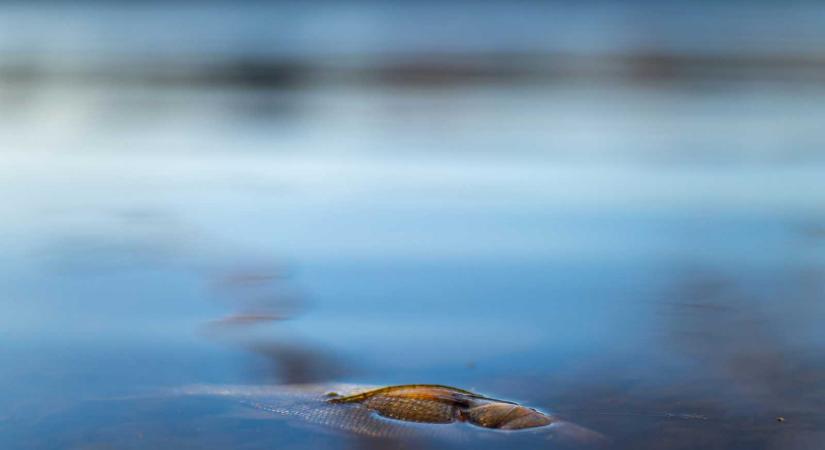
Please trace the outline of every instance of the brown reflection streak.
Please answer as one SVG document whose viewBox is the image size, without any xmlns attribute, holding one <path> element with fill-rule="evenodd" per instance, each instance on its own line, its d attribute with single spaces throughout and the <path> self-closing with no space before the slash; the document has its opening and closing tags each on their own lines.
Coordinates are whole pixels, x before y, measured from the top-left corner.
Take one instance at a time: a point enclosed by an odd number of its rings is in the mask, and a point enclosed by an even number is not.
<svg viewBox="0 0 825 450">
<path fill-rule="evenodd" d="M 306 300 L 300 293 L 286 285 L 286 277 L 281 271 L 267 267 L 253 267 L 229 272 L 217 277 L 211 284 L 212 291 L 216 297 L 229 304 L 233 311 L 223 318 L 212 321 L 208 325 L 211 330 L 219 333 L 221 329 L 245 327 L 260 324 L 289 319 L 297 315 L 306 308 Z"/>
<path fill-rule="evenodd" d="M 248 350 L 259 356 L 263 363 L 253 364 L 251 374 L 268 382 L 283 384 L 295 384 L 316 382 L 333 379 L 346 373 L 332 355 L 317 347 L 288 337 L 256 336 L 251 333 L 259 328 L 296 317 L 307 309 L 307 300 L 299 290 L 289 284 L 286 272 L 282 267 L 271 264 L 248 264 L 244 267 L 230 270 L 215 276 L 210 285 L 215 296 L 233 310 L 226 316 L 206 323 L 205 333 L 212 338 L 232 343 Z"/>
</svg>

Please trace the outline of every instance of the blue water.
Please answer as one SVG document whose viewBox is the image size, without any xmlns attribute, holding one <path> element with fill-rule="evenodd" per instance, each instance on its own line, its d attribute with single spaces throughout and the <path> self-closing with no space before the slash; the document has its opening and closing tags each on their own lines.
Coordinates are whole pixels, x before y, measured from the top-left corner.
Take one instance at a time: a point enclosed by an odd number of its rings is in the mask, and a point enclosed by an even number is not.
<svg viewBox="0 0 825 450">
<path fill-rule="evenodd" d="M 371 384 L 438 383 L 467 388 L 557 413 L 607 435 L 612 448 L 816 449 L 823 438 L 823 270 L 825 262 L 825 130 L 825 91 L 817 81 L 734 69 L 737 76 L 637 80 L 610 72 L 592 78 L 561 77 L 412 83 L 346 78 L 370 73 L 336 71 L 433 53 L 436 42 L 450 42 L 447 51 L 474 57 L 500 50 L 528 53 L 531 68 L 556 51 L 587 55 L 644 51 L 647 40 L 633 38 L 636 25 L 664 23 L 656 51 L 677 54 L 749 53 L 772 57 L 790 47 L 815 57 L 820 11 L 810 4 L 789 10 L 767 3 L 741 16 L 739 9 L 717 5 L 680 14 L 672 7 L 626 9 L 607 5 L 563 9 L 538 5 L 544 16 L 509 7 L 451 7 L 357 4 L 316 9 L 296 4 L 231 8 L 221 3 L 161 10 L 139 6 L 3 6 L 0 48 L 7 64 L 36 68 L 0 81 L 0 448 L 274 448 L 413 447 L 419 443 L 364 441 L 289 422 L 249 420 L 218 400 L 122 400 L 141 392 L 195 383 L 266 383 L 343 381 Z M 132 79 L 124 70 L 202 73 L 204 61 L 237 59 L 239 54 L 271 63 L 295 55 L 310 61 L 312 82 L 261 87 L 233 80 L 212 84 L 197 78 Z M 525 435 L 492 435 L 467 443 L 433 442 L 433 447 L 481 448 L 548 447 L 554 444 Z M 697 34 L 692 21 L 710 12 L 721 23 L 737 25 Z M 497 16 L 509 24 L 496 29 L 503 39 L 486 39 L 460 29 L 486 29 Z M 767 48 L 752 36 L 760 29 L 778 32 Z M 413 25 L 442 10 L 428 32 Z M 232 322 L 246 316 L 269 316 L 257 323 Z"/>
</svg>

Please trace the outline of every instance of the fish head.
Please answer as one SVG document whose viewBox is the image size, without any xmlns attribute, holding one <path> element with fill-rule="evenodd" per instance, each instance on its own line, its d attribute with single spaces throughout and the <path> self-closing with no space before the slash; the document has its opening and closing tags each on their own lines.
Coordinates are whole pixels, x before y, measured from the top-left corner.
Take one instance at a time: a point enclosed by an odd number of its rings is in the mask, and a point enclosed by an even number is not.
<svg viewBox="0 0 825 450">
<path fill-rule="evenodd" d="M 555 421 L 552 417 L 535 409 L 508 402 L 493 401 L 472 405 L 461 411 L 461 418 L 466 422 L 486 428 L 509 430 L 516 430 L 540 427 L 548 425 Z"/>
</svg>

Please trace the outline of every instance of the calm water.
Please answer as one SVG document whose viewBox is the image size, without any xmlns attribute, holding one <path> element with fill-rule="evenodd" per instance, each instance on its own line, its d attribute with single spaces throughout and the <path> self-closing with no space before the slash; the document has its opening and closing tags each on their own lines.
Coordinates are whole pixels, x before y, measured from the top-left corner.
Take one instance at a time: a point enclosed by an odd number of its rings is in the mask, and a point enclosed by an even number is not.
<svg viewBox="0 0 825 450">
<path fill-rule="evenodd" d="M 611 449 L 815 449 L 825 440 L 825 362 L 822 358 L 825 280 L 825 87 L 816 81 L 753 76 L 643 82 L 609 78 L 434 83 L 352 82 L 333 77 L 306 85 L 262 86 L 239 83 L 123 81 L 122 72 L 145 51 L 136 40 L 103 50 L 92 46 L 98 33 L 116 33 L 107 27 L 80 27 L 70 48 L 33 52 L 48 74 L 37 79 L 8 77 L 0 86 L 0 442 L 2 449 L 83 448 L 397 448 L 422 443 L 373 441 L 324 431 L 292 421 L 248 419 L 221 400 L 134 397 L 142 392 L 195 383 L 267 383 L 343 381 L 372 384 L 439 383 L 468 388 L 551 411 L 608 435 Z M 433 441 L 438 448 L 558 448 L 554 443 L 523 434 L 498 436 L 493 431 L 460 443 Z M 105 84 L 53 62 L 60 51 L 95 54 L 114 75 Z M 675 32 L 670 51 L 718 46 Z M 23 55 L 19 42 L 40 42 L 19 32 L 0 42 L 5 55 Z M 544 42 L 534 23 L 509 48 L 523 49 Z M 15 17 L 45 26 L 58 15 L 21 8 Z M 609 8 L 600 12 L 614 25 L 596 37 L 621 35 L 626 27 Z M 376 56 L 375 39 L 365 38 L 342 51 Z M 757 17 L 731 32 L 744 44 L 761 23 Z M 311 30 L 285 34 L 311 49 L 321 46 Z M 367 16 L 357 8 L 338 32 L 342 36 Z M 796 37 L 801 49 L 815 30 L 803 27 Z M 409 50 L 411 32 L 388 46 Z M 176 49 L 200 62 L 198 52 L 182 44 Z M 235 55 L 212 41 L 210 53 Z M 397 16 L 379 7 L 376 22 Z M 112 52 L 123 52 L 122 62 L 110 64 Z M 207 8 L 200 19 L 221 17 Z M 79 13 L 72 20 L 98 22 Z"/>
</svg>

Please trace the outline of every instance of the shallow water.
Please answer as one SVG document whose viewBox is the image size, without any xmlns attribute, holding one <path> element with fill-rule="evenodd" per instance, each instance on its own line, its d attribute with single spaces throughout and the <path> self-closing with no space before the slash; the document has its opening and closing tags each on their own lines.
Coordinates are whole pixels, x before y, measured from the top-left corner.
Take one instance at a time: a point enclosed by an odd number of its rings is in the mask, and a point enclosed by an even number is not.
<svg viewBox="0 0 825 450">
<path fill-rule="evenodd" d="M 266 86 L 227 83 L 85 82 L 63 75 L 27 84 L 14 79 L 0 85 L 0 249 L 0 446 L 4 449 L 87 448 L 313 448 L 376 447 L 500 448 L 565 446 L 538 434 L 469 430 L 465 441 L 442 440 L 423 429 L 421 440 L 372 440 L 295 421 L 261 418 L 226 400 L 153 396 L 146 393 L 192 384 L 261 384 L 345 382 L 374 385 L 438 382 L 539 408 L 606 435 L 611 449 L 809 449 L 825 439 L 825 362 L 821 356 L 825 257 L 825 130 L 825 90 L 817 82 L 728 77 L 638 83 L 628 79 L 451 81 L 447 84 L 357 83 L 332 79 L 306 85 Z"/>
</svg>

